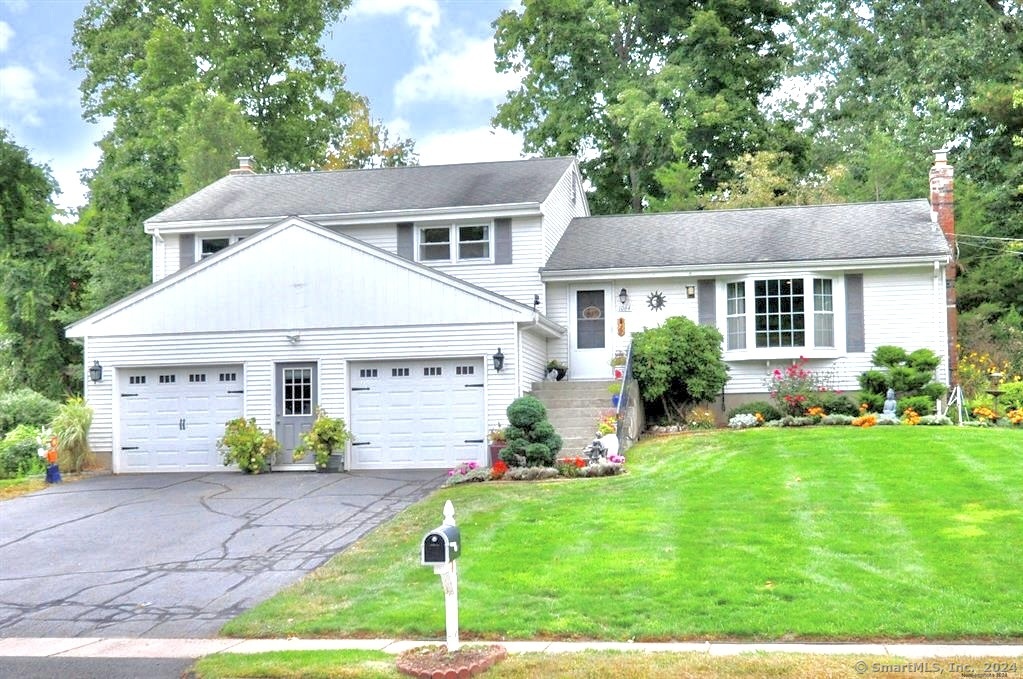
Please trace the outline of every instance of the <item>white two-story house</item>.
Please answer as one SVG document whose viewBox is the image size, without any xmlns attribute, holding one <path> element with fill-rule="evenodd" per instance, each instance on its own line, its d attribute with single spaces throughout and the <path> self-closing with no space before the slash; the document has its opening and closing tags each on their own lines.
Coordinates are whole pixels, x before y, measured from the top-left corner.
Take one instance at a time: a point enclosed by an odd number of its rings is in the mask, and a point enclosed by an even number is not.
<svg viewBox="0 0 1023 679">
<path fill-rule="evenodd" d="M 229 418 L 251 417 L 278 437 L 284 448 L 273 469 L 311 469 L 310 461 L 292 462 L 290 451 L 319 408 L 345 419 L 355 436 L 347 453 L 347 468 L 449 467 L 463 460 L 486 460 L 486 431 L 507 422 L 505 408 L 544 376 L 548 359 L 566 361 L 571 379 L 607 378 L 613 353 L 627 348 L 631 334 L 678 314 L 719 327 L 732 376 L 722 402 L 764 397 L 763 375 L 802 355 L 834 371 L 835 387 L 853 390 L 876 345 L 927 346 L 947 358 L 946 272 L 951 250 L 926 201 L 591 218 L 577 164 L 572 157 L 458 165 L 284 174 L 254 174 L 245 161 L 238 170 L 144 222 L 153 243 L 153 284 L 69 327 L 67 335 L 84 340 L 86 365 L 98 379 L 86 378 L 86 399 L 95 411 L 90 444 L 118 472 L 223 470 L 215 444 Z"/>
</svg>

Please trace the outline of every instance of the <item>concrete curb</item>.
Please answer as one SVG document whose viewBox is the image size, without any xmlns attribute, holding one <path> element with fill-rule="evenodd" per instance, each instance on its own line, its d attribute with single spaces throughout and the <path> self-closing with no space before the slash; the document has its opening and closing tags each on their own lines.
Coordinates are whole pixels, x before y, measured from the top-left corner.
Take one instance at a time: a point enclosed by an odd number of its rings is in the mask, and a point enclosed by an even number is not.
<svg viewBox="0 0 1023 679">
<path fill-rule="evenodd" d="M 380 639 L 241 639 L 99 638 L 0 638 L 0 657 L 111 658 L 196 658 L 216 653 L 261 653 L 275 651 L 345 650 L 377 650 L 396 655 L 416 646 L 444 643 L 439 641 Z M 608 651 L 700 653 L 718 656 L 729 656 L 750 653 L 788 653 L 867 656 L 888 656 L 912 659 L 952 657 L 1023 657 L 1023 644 L 988 645 L 980 644 L 780 643 L 692 642 L 662 643 L 527 641 L 479 642 L 499 643 L 511 653 L 569 653 L 587 650 Z"/>
</svg>

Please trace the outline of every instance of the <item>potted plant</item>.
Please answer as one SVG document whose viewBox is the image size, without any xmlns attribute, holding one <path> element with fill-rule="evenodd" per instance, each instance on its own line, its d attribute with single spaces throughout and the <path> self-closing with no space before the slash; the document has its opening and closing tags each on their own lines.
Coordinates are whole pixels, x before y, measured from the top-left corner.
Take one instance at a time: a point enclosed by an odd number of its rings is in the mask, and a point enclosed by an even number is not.
<svg viewBox="0 0 1023 679">
<path fill-rule="evenodd" d="M 617 351 L 610 362 L 612 369 L 613 378 L 620 380 L 623 376 L 625 363 L 626 363 L 626 355 L 621 351 Z"/>
<path fill-rule="evenodd" d="M 608 391 L 611 395 L 612 406 L 617 409 L 620 399 L 621 389 L 622 387 L 621 382 L 615 381 L 607 386 Z"/>
<path fill-rule="evenodd" d="M 556 359 L 551 359 L 547 365 L 547 373 L 554 371 L 556 372 L 556 380 L 561 381 L 567 375 L 567 365 Z"/>
<path fill-rule="evenodd" d="M 352 437 L 343 419 L 330 417 L 323 409 L 317 408 L 315 412 L 316 418 L 311 428 L 300 436 L 301 442 L 293 452 L 293 461 L 299 461 L 309 452 L 313 453 L 315 466 L 318 472 L 339 471 L 343 469 L 344 446 Z"/>
<path fill-rule="evenodd" d="M 488 434 L 488 438 L 489 444 L 488 448 L 491 466 L 501 459 L 500 453 L 507 446 L 507 439 L 505 430 L 502 426 L 491 430 Z"/>
<path fill-rule="evenodd" d="M 281 448 L 271 431 L 261 431 L 253 418 L 237 418 L 227 422 L 223 437 L 217 441 L 217 448 L 222 453 L 225 466 L 237 464 L 242 472 L 256 474 L 270 469 L 270 460 Z"/>
</svg>

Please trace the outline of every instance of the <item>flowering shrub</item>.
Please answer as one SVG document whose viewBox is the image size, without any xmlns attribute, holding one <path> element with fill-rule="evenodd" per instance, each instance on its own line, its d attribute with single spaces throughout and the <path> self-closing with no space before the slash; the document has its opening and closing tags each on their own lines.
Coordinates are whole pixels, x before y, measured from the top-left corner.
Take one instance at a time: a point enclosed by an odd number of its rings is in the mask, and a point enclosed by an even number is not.
<svg viewBox="0 0 1023 679">
<path fill-rule="evenodd" d="M 966 398 L 972 398 L 983 393 L 991 387 L 993 383 L 1000 385 L 1023 382 L 1023 377 L 1017 374 L 1011 374 L 1012 366 L 1008 360 L 999 361 L 986 352 L 971 351 L 967 352 L 961 352 L 957 367 L 958 379 Z M 998 373 L 1002 377 L 995 378 Z"/>
<path fill-rule="evenodd" d="M 993 422 L 998 419 L 998 415 L 993 409 L 986 406 L 980 406 L 973 408 L 972 412 L 981 422 Z"/>
<path fill-rule="evenodd" d="M 1019 426 L 1023 425 L 1023 408 L 1017 408 L 1007 412 L 1006 416 L 1010 423 L 1015 426 Z"/>
<path fill-rule="evenodd" d="M 472 471 L 479 467 L 479 463 L 473 461 L 459 463 L 456 467 L 448 471 L 448 476 L 463 475 L 467 475 Z"/>
<path fill-rule="evenodd" d="M 819 406 L 815 406 L 807 409 L 806 415 L 815 419 L 822 418 L 826 414 L 824 408 Z"/>
<path fill-rule="evenodd" d="M 754 414 L 747 414 L 746 413 L 736 415 L 730 418 L 728 422 L 728 427 L 734 429 L 741 429 L 757 427 L 761 423 Z"/>
<path fill-rule="evenodd" d="M 615 433 L 617 429 L 617 422 L 618 414 L 613 410 L 605 410 L 598 421 L 597 432 L 599 436 Z"/>
<path fill-rule="evenodd" d="M 828 375 L 816 373 L 806 368 L 807 359 L 801 356 L 798 361 L 791 363 L 785 370 L 775 369 L 766 380 L 771 396 L 785 415 L 800 416 L 805 412 L 811 394 L 828 391 Z"/>
<path fill-rule="evenodd" d="M 615 464 L 624 464 L 625 460 L 625 456 L 618 454 L 612 454 L 607 457 L 607 462 Z M 1021 417 L 1023 417 L 1023 411 L 1021 411 Z"/>
<path fill-rule="evenodd" d="M 508 465 L 503 460 L 497 460 L 491 468 L 491 479 L 498 480 L 502 478 L 509 469 Z"/>
<path fill-rule="evenodd" d="M 693 430 L 704 429 L 713 429 L 716 424 L 713 414 L 708 410 L 695 410 L 690 413 L 687 425 L 688 428 Z"/>
<path fill-rule="evenodd" d="M 913 408 L 909 407 L 904 410 L 902 416 L 901 423 L 912 426 L 919 424 L 921 417 Z"/>
<path fill-rule="evenodd" d="M 864 428 L 868 428 L 876 425 L 878 421 L 878 418 L 876 414 L 867 414 L 854 418 L 851 423 L 852 425 Z"/>
</svg>

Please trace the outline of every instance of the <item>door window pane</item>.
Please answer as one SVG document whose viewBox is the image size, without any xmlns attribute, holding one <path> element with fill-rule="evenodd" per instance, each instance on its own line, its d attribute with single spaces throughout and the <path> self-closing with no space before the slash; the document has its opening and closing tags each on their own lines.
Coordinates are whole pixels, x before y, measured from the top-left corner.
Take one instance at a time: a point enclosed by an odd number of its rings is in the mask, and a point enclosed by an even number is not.
<svg viewBox="0 0 1023 679">
<path fill-rule="evenodd" d="M 312 415 L 312 368 L 285 368 L 283 372 L 283 406 L 282 410 L 285 415 Z"/>
<path fill-rule="evenodd" d="M 580 349 L 605 348 L 605 294 L 603 290 L 594 291 L 577 291 L 577 347 Z"/>
</svg>

